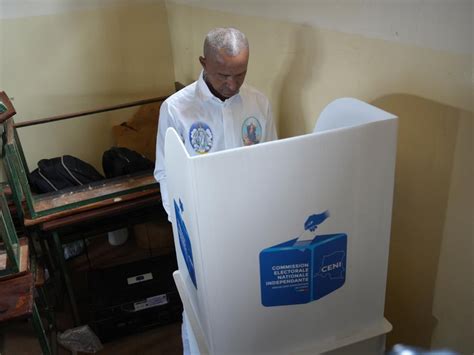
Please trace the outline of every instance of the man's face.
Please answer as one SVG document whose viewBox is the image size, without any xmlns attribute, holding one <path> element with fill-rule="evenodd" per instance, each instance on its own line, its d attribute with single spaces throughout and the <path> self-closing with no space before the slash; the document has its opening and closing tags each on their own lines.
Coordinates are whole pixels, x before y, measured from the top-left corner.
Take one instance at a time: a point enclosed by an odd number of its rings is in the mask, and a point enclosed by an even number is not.
<svg viewBox="0 0 474 355">
<path fill-rule="evenodd" d="M 244 81 L 246 75 L 249 55 L 248 49 L 244 49 L 238 55 L 231 57 L 233 56 L 226 55 L 222 50 L 219 54 L 204 58 L 203 56 L 199 58 L 204 71 L 206 81 L 212 93 L 222 100 L 228 99 L 238 93 Z"/>
</svg>

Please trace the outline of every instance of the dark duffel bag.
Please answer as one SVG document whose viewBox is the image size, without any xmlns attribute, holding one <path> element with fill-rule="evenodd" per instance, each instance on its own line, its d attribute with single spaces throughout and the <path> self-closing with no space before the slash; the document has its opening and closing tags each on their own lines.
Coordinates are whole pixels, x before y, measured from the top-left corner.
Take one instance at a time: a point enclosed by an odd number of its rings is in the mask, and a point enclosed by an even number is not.
<svg viewBox="0 0 474 355">
<path fill-rule="evenodd" d="M 43 159 L 38 162 L 38 168 L 33 171 L 30 175 L 30 184 L 34 192 L 42 193 L 56 191 L 71 187 L 83 185 L 104 179 L 104 177 L 91 165 L 75 157 L 66 154 L 65 156 L 48 159 Z"/>
<path fill-rule="evenodd" d="M 113 147 L 103 153 L 102 164 L 104 172 L 107 178 L 111 178 L 121 176 L 138 172 L 152 170 L 154 167 L 154 163 L 150 160 L 137 152 L 124 147 Z"/>
</svg>

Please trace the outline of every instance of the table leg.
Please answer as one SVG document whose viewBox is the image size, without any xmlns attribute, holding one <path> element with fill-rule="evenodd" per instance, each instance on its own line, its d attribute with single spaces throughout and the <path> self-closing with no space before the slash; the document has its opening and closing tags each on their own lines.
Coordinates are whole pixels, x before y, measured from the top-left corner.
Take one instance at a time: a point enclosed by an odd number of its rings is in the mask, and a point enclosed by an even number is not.
<svg viewBox="0 0 474 355">
<path fill-rule="evenodd" d="M 43 233 L 32 232 L 32 234 L 33 238 L 37 238 L 39 242 L 41 250 L 41 255 L 43 256 L 43 260 L 46 264 L 49 273 L 52 278 L 55 272 L 55 266 L 54 262 L 48 243 L 46 243 L 45 239 L 45 235 L 41 234 Z"/>
<path fill-rule="evenodd" d="M 42 321 L 40 316 L 35 301 L 33 304 L 33 313 L 32 317 L 33 325 L 37 335 L 42 351 L 43 355 L 50 355 L 52 354 L 49 342 L 45 331 L 43 326 Z"/>
<path fill-rule="evenodd" d="M 80 320 L 73 288 L 69 273 L 67 268 L 66 261 L 64 257 L 64 253 L 58 232 L 53 232 L 53 239 L 59 264 L 60 272 L 62 274 L 70 302 L 73 315 L 73 319 L 76 326 L 80 324 Z"/>
</svg>

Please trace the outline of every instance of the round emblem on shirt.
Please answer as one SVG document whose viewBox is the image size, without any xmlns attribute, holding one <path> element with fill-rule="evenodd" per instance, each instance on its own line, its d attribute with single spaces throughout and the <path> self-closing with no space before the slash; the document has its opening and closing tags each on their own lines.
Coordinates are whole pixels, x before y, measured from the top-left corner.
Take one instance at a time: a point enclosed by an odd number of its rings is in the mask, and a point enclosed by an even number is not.
<svg viewBox="0 0 474 355">
<path fill-rule="evenodd" d="M 196 153 L 200 154 L 204 154 L 208 152 L 212 148 L 213 142 L 213 134 L 209 126 L 205 123 L 199 121 L 192 124 L 189 131 L 189 140 L 191 145 Z"/>
<path fill-rule="evenodd" d="M 245 119 L 242 125 L 242 140 L 244 145 L 249 145 L 258 144 L 261 140 L 262 134 L 262 130 L 261 125 L 257 118 L 251 116 Z"/>
</svg>

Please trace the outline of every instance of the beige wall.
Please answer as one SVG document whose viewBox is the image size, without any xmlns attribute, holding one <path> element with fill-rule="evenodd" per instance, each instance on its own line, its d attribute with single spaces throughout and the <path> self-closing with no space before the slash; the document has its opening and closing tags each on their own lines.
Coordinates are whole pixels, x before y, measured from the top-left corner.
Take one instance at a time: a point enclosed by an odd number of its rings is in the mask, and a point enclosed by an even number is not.
<svg viewBox="0 0 474 355">
<path fill-rule="evenodd" d="M 472 292 L 472 218 L 473 214 L 472 183 L 472 157 L 473 119 L 472 54 L 424 48 L 415 45 L 345 33 L 260 17 L 259 7 L 255 6 L 254 16 L 233 14 L 167 2 L 168 16 L 176 80 L 189 83 L 197 78 L 200 68 L 197 58 L 201 54 L 203 37 L 209 29 L 219 26 L 234 26 L 244 31 L 250 39 L 251 53 L 247 82 L 263 91 L 270 98 L 278 125 L 279 137 L 286 137 L 311 132 L 321 109 L 337 97 L 352 96 L 374 104 L 400 116 L 392 233 L 387 292 L 386 315 L 395 327 L 389 338 L 389 346 L 397 341 L 425 347 L 446 347 L 470 353 L 474 351 L 472 336 L 473 299 Z M 252 5 L 246 3 L 248 13 Z M 288 14 L 294 10 L 288 5 Z"/>
<path fill-rule="evenodd" d="M 388 338 L 390 344 L 401 341 L 426 347 L 431 344 L 434 348 L 448 347 L 464 353 L 472 353 L 474 342 L 472 338 L 473 296 L 472 264 L 473 246 L 472 220 L 473 214 L 472 164 L 473 114 L 462 110 L 411 95 L 395 94 L 376 99 L 373 104 L 399 116 L 399 126 L 393 213 L 386 304 L 386 316 L 395 326 Z"/>
<path fill-rule="evenodd" d="M 404 93 L 425 97 L 435 101 L 472 111 L 472 88 L 470 72 L 472 63 L 472 56 L 410 46 L 382 40 L 365 38 L 359 35 L 353 35 L 256 17 L 234 15 L 182 5 L 167 4 L 176 80 L 188 83 L 196 79 L 200 70 L 198 58 L 202 51 L 202 39 L 209 29 L 218 26 L 234 26 L 243 30 L 249 37 L 251 49 L 251 59 L 247 81 L 269 95 L 276 116 L 279 120 L 279 136 L 285 137 L 309 132 L 314 126 L 316 119 L 323 107 L 336 98 L 343 96 L 351 96 L 370 101 L 389 93 Z"/>
<path fill-rule="evenodd" d="M 473 140 L 474 122 L 473 115 L 462 112 L 459 118 L 458 128 L 449 195 L 440 253 L 435 291 L 433 314 L 439 321 L 434 331 L 433 338 L 433 343 L 437 348 L 448 345 L 458 349 L 463 353 L 472 353 L 474 348 L 472 336 L 474 328 L 473 320 L 474 298 L 474 270 L 473 266 L 474 246 L 473 239 L 474 221 L 473 206 L 474 194 L 473 183 L 474 179 L 473 166 Z"/>
<path fill-rule="evenodd" d="M 84 110 L 131 101 L 137 99 L 166 95 L 173 92 L 174 77 L 169 38 L 166 10 L 162 2 L 148 4 L 141 1 L 126 3 L 122 1 L 119 6 L 100 7 L 35 16 L 20 16 L 0 20 L 0 88 L 15 98 L 13 102 L 18 113 L 15 117 L 16 122 Z M 30 169 L 35 168 L 38 159 L 66 154 L 72 154 L 89 162 L 101 169 L 101 156 L 103 151 L 113 145 L 111 126 L 130 117 L 137 109 L 128 109 L 54 123 L 18 129 Z M 54 6 L 50 2 L 45 5 Z"/>
</svg>

